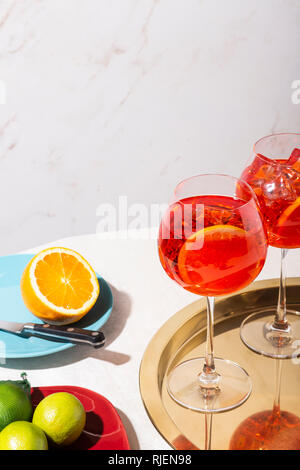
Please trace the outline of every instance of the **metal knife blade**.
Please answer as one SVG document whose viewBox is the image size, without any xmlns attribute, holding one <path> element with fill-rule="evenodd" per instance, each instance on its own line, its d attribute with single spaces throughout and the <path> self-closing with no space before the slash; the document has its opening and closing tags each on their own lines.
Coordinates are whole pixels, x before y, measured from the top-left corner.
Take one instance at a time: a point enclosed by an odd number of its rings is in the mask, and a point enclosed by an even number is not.
<svg viewBox="0 0 300 470">
<path fill-rule="evenodd" d="M 16 322 L 11 322 L 0 320 L 0 329 L 1 331 L 5 331 L 17 334 L 22 335 L 24 331 L 24 324 Z"/>
</svg>

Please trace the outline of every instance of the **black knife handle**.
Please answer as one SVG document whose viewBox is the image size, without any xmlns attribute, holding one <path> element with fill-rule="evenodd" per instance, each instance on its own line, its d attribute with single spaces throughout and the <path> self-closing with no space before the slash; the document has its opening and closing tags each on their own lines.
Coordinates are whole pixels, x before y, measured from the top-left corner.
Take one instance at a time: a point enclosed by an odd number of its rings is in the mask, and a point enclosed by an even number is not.
<svg viewBox="0 0 300 470">
<path fill-rule="evenodd" d="M 85 329 L 77 328 L 71 325 L 64 325 L 60 326 L 52 325 L 46 323 L 42 324 L 37 324 L 29 323 L 24 326 L 25 331 L 31 335 L 56 340 L 54 339 L 62 340 L 76 344 L 89 345 L 95 348 L 99 348 L 104 345 L 105 341 L 104 334 L 100 331 L 96 331 Z"/>
</svg>

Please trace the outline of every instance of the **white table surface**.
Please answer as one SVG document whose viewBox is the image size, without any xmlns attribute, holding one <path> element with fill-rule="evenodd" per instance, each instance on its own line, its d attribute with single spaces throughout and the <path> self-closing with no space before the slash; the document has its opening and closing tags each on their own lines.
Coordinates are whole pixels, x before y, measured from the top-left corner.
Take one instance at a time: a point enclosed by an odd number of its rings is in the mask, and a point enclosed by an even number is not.
<svg viewBox="0 0 300 470">
<path fill-rule="evenodd" d="M 90 235 L 68 238 L 34 248 L 27 251 L 34 253 L 47 246 L 63 246 L 71 248 L 79 252 L 88 259 L 96 271 L 104 277 L 111 287 L 114 299 L 114 307 L 111 317 L 103 329 L 107 339 L 105 348 L 95 351 L 87 347 L 75 347 L 63 352 L 39 358 L 10 360 L 1 368 L 1 379 L 17 379 L 21 371 L 26 371 L 32 386 L 61 385 L 70 385 L 86 387 L 106 396 L 117 409 L 125 425 L 132 449 L 170 449 L 168 445 L 156 430 L 150 421 L 143 406 L 139 391 L 139 367 L 145 348 L 154 334 L 170 316 L 187 304 L 197 299 L 194 295 L 182 289 L 167 277 L 159 263 L 155 239 L 147 238 L 147 230 L 137 232 L 130 232 L 130 239 L 112 239 L 108 234 Z M 270 248 L 265 266 L 258 279 L 262 279 L 278 277 L 279 271 L 280 249 Z M 292 250 L 289 255 L 289 276 L 300 276 L 300 250 Z"/>
</svg>

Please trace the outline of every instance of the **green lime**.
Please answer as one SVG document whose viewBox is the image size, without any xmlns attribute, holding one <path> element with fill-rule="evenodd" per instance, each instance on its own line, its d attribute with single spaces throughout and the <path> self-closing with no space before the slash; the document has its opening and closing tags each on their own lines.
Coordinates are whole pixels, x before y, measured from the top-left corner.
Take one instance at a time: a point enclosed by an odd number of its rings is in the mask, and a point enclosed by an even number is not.
<svg viewBox="0 0 300 470">
<path fill-rule="evenodd" d="M 13 421 L 30 421 L 32 414 L 32 408 L 31 401 L 28 395 L 18 384 L 11 381 L 5 382 L 0 382 L 0 431 Z"/>
<path fill-rule="evenodd" d="M 0 434 L 0 450 L 48 450 L 48 444 L 47 439 L 44 433 L 40 428 L 33 424 L 29 422 L 25 421 L 17 421 L 11 423 L 2 430 Z"/>
<path fill-rule="evenodd" d="M 64 446 L 72 444 L 79 437 L 83 430 L 86 422 L 86 414 L 83 406 L 79 400 L 72 394 L 64 392 L 58 392 L 50 395 L 43 399 L 38 405 L 34 413 L 32 422 L 38 426 L 44 431 L 50 442 L 51 442 L 59 446 Z"/>
</svg>

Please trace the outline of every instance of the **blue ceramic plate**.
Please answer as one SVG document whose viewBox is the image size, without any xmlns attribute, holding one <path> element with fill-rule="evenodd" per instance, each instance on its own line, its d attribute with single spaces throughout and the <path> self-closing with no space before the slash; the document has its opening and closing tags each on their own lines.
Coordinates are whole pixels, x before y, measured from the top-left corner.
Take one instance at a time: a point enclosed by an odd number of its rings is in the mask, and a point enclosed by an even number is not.
<svg viewBox="0 0 300 470">
<path fill-rule="evenodd" d="M 24 323 L 27 322 L 41 323 L 43 322 L 31 314 L 25 306 L 22 299 L 20 289 L 20 281 L 24 268 L 34 255 L 27 255 L 16 255 L 0 257 L 0 320 L 13 321 Z M 9 359 L 14 358 L 24 358 L 42 356 L 59 352 L 74 346 L 73 344 L 46 340 L 33 337 L 27 338 L 22 338 L 15 335 L 0 331 L 0 357 Z M 113 305 L 113 296 L 110 288 L 104 279 L 98 276 L 100 288 L 100 295 L 96 303 L 89 313 L 75 325 L 81 328 L 87 328 L 97 330 L 101 328 L 108 319 L 111 313 Z"/>
</svg>

